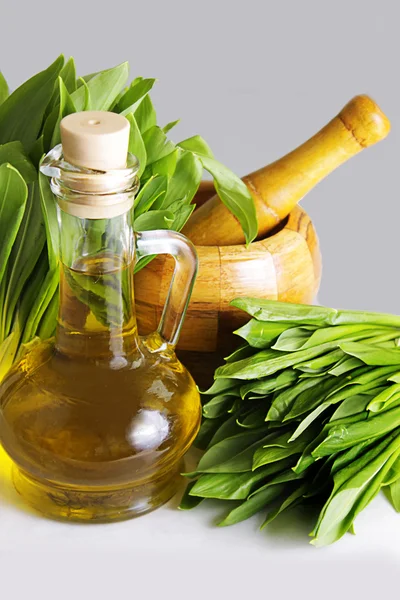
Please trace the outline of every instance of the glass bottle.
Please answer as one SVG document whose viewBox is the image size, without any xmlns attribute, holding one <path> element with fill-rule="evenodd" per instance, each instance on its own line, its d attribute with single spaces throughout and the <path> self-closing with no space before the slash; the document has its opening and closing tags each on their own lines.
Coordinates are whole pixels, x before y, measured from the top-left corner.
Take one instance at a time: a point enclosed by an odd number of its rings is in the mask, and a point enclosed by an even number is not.
<svg viewBox="0 0 400 600">
<path fill-rule="evenodd" d="M 40 170 L 51 177 L 51 186 L 57 200 L 60 237 L 60 305 L 55 339 L 39 343 L 12 369 L 0 385 L 0 440 L 14 463 L 14 482 L 17 489 L 32 506 L 48 516 L 73 520 L 96 521 L 119 520 L 149 511 L 170 499 L 177 489 L 182 459 L 197 433 L 200 420 L 200 399 L 193 379 L 176 357 L 174 351 L 197 270 L 197 257 L 193 246 L 183 235 L 165 230 L 134 233 L 133 204 L 138 185 L 136 157 L 127 154 L 129 123 L 124 117 L 112 113 L 86 112 L 68 116 L 61 122 L 62 142 L 45 157 Z M 157 332 L 145 338 L 138 337 L 133 296 L 133 271 L 137 253 L 141 257 L 167 252 L 175 257 L 175 270 L 168 297 Z"/>
</svg>

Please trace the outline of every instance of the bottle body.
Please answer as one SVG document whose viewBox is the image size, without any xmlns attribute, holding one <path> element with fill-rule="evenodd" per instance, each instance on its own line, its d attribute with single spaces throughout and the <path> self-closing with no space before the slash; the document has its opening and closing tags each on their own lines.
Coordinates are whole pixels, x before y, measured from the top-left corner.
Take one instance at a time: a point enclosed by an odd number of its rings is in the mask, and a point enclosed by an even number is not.
<svg viewBox="0 0 400 600">
<path fill-rule="evenodd" d="M 65 163 L 59 149 L 48 154 L 48 166 L 59 173 L 51 186 L 58 199 L 58 221 L 60 232 L 60 298 L 56 337 L 33 347 L 7 375 L 0 384 L 0 441 L 14 463 L 14 482 L 21 495 L 34 507 L 47 516 L 64 519 L 102 522 L 128 518 L 153 509 L 170 499 L 179 485 L 182 459 L 195 437 L 200 424 L 201 410 L 199 393 L 191 376 L 175 356 L 174 348 L 196 273 L 197 262 L 194 248 L 175 232 L 159 231 L 135 234 L 133 224 L 133 201 L 136 188 L 134 166 L 109 173 L 80 169 Z M 170 253 L 176 258 L 176 269 L 171 286 L 171 292 L 157 331 L 145 338 L 138 337 L 134 304 L 133 277 L 137 246 L 143 255 L 161 252 Z"/>
<path fill-rule="evenodd" d="M 109 362 L 67 355 L 57 350 L 54 340 L 38 344 L 7 376 L 1 385 L 0 434 L 4 448 L 16 465 L 15 482 L 18 490 L 34 507 L 48 516 L 78 520 L 105 521 L 126 518 L 155 508 L 169 499 L 176 491 L 182 459 L 197 433 L 200 421 L 200 405 L 197 389 L 190 375 L 173 354 L 153 352 L 141 341 L 133 356 L 125 358 L 118 367 L 110 368 Z"/>
</svg>

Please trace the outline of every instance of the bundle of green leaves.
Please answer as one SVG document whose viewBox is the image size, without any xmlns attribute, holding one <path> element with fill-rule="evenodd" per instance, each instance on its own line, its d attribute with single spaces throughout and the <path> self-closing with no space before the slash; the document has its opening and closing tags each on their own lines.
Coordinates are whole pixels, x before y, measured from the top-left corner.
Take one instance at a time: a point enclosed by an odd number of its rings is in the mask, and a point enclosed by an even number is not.
<svg viewBox="0 0 400 600">
<path fill-rule="evenodd" d="M 196 445 L 206 450 L 195 471 L 187 475 L 194 479 L 187 488 L 181 507 L 191 508 L 207 497 L 231 502 L 232 508 L 220 525 L 230 525 L 246 519 L 263 510 L 267 512 L 263 527 L 292 505 L 311 504 L 320 510 L 313 533 L 313 545 L 322 546 L 334 542 L 353 529 L 354 519 L 383 487 L 396 509 L 400 510 L 400 317 L 359 311 L 340 311 L 321 307 L 289 304 L 243 297 L 232 303 L 254 317 L 236 333 L 246 341 L 216 371 L 214 385 L 204 394 L 203 421 Z"/>
<path fill-rule="evenodd" d="M 0 353 L 0 380 L 29 343 L 38 338 L 49 338 L 54 332 L 58 307 L 58 231 L 55 202 L 46 177 L 38 173 L 39 164 L 44 154 L 60 142 L 60 121 L 65 115 L 82 110 L 110 110 L 125 115 L 131 126 L 129 149 L 140 161 L 140 188 L 135 203 L 135 226 L 137 230 L 168 228 L 179 232 L 195 208 L 192 200 L 199 186 L 204 168 L 211 174 L 220 198 L 241 222 L 248 243 L 255 238 L 257 227 L 254 203 L 244 183 L 226 167 L 216 160 L 206 142 L 198 135 L 175 144 L 166 136 L 178 121 L 160 127 L 149 94 L 156 80 L 137 77 L 125 88 L 128 77 L 128 64 L 124 63 L 114 68 L 77 78 L 73 58 L 67 61 L 61 56 L 45 70 L 31 78 L 10 95 L 6 81 L 0 72 Z M 147 262 L 143 259 L 135 267 L 140 270 Z"/>
</svg>

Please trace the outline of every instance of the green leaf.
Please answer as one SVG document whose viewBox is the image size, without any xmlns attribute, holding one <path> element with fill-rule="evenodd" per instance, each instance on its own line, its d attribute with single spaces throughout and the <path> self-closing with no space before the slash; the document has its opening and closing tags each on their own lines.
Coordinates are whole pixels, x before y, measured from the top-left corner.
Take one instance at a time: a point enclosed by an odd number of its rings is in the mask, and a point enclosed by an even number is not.
<svg viewBox="0 0 400 600">
<path fill-rule="evenodd" d="M 4 144 L 11 141 L 17 140 L 21 142 L 28 153 L 30 151 L 39 134 L 45 111 L 59 73 L 63 65 L 64 60 L 61 55 L 48 69 L 39 73 L 23 84 L 7 98 L 0 107 L 0 143 Z"/>
<path fill-rule="evenodd" d="M 134 114 L 139 128 L 142 134 L 143 134 L 149 129 L 157 125 L 156 113 L 149 95 L 146 95 L 140 103 Z"/>
<path fill-rule="evenodd" d="M 239 221 L 242 227 L 247 245 L 257 237 L 258 231 L 258 224 L 254 201 L 246 184 L 229 169 L 214 159 L 204 156 L 200 156 L 203 167 L 213 176 L 215 188 L 220 199 L 230 211 Z"/>
<path fill-rule="evenodd" d="M 58 78 L 59 87 L 59 91 L 60 101 L 58 109 L 58 117 L 54 127 L 54 129 L 51 141 L 52 148 L 61 142 L 60 125 L 61 120 L 66 116 L 73 113 L 77 112 L 73 101 L 61 77 Z"/>
<path fill-rule="evenodd" d="M 24 179 L 27 184 L 37 180 L 37 172 L 34 166 L 26 154 L 23 145 L 18 141 L 14 141 L 0 146 L 0 164 L 7 163 L 11 164 L 16 169 L 17 169 Z"/>
<path fill-rule="evenodd" d="M 36 182 L 30 186 L 25 212 L 10 255 L 10 264 L 8 278 L 8 284 L 3 309 L 2 336 L 3 340 L 9 334 L 15 309 L 23 288 L 26 282 L 32 273 L 41 253 L 45 243 L 45 229 L 40 205 L 38 183 Z"/>
<path fill-rule="evenodd" d="M 149 165 L 148 169 L 148 173 L 151 173 L 151 176 L 160 175 L 164 175 L 170 179 L 173 175 L 175 171 L 177 163 L 178 155 L 178 149 L 175 149 L 174 151 L 165 156 Z"/>
<path fill-rule="evenodd" d="M 349 397 L 345 399 L 334 413 L 330 419 L 330 422 L 350 416 L 356 414 L 361 413 L 365 410 L 370 401 L 374 396 L 373 392 L 372 394 L 357 394 Z"/>
<path fill-rule="evenodd" d="M 308 341 L 315 328 L 309 329 L 310 326 L 300 326 L 298 327 L 294 327 L 287 329 L 281 333 L 274 345 L 273 344 L 272 349 L 277 350 L 284 352 L 293 352 L 298 350 L 305 346 L 306 341 Z"/>
<path fill-rule="evenodd" d="M 291 431 L 283 434 L 274 440 L 267 444 L 265 444 L 254 453 L 252 469 L 255 470 L 267 464 L 269 464 L 297 454 L 301 454 L 310 441 L 310 436 L 303 436 L 303 439 L 300 438 L 293 442 L 288 441 L 293 433 Z"/>
<path fill-rule="evenodd" d="M 178 200 L 183 200 L 188 204 L 191 202 L 199 187 L 202 175 L 202 166 L 200 161 L 196 156 L 189 152 L 181 152 L 176 164 L 174 173 L 169 182 L 167 192 L 162 201 L 162 208 L 169 208 L 172 204 Z"/>
<path fill-rule="evenodd" d="M 318 457 L 326 456 L 339 451 L 344 450 L 363 441 L 383 435 L 391 431 L 400 425 L 400 407 L 374 415 L 365 421 L 351 423 L 347 426 L 343 425 L 335 425 L 330 429 L 325 439 L 313 452 L 313 456 Z"/>
<path fill-rule="evenodd" d="M 135 155 L 139 162 L 138 178 L 140 178 L 146 166 L 147 159 L 147 155 L 145 145 L 143 140 L 134 115 L 131 113 L 126 117 L 130 124 L 130 130 L 128 151 L 134 155 Z"/>
<path fill-rule="evenodd" d="M 4 101 L 8 98 L 9 94 L 9 89 L 6 81 L 3 75 L 0 70 L 0 105 L 4 103 Z"/>
<path fill-rule="evenodd" d="M 249 471 L 252 469 L 253 455 L 257 447 L 266 441 L 266 431 L 264 427 L 262 430 L 254 430 L 238 434 L 230 438 L 225 439 L 209 448 L 199 462 L 196 473 L 202 473 L 206 472 L 215 473 L 238 472 Z"/>
<path fill-rule="evenodd" d="M 227 413 L 232 406 L 234 401 L 234 397 L 229 395 L 222 394 L 214 397 L 208 402 L 203 406 L 203 415 L 205 418 L 212 419 L 220 417 L 222 415 Z"/>
<path fill-rule="evenodd" d="M 165 134 L 166 134 L 180 122 L 180 119 L 174 121 L 172 121 L 166 124 L 162 129 Z"/>
<path fill-rule="evenodd" d="M 270 465 L 260 469 L 256 472 L 230 473 L 204 474 L 196 481 L 190 491 L 190 495 L 199 496 L 206 498 L 215 498 L 227 500 L 245 500 L 256 484 L 277 471 L 282 470 L 282 464 L 275 463 L 272 469 Z"/>
<path fill-rule="evenodd" d="M 231 525 L 247 519 L 254 515 L 264 508 L 265 508 L 272 502 L 282 495 L 287 487 L 284 483 L 272 486 L 268 486 L 261 491 L 253 495 L 231 511 L 218 525 L 223 526 Z"/>
<path fill-rule="evenodd" d="M 199 136 L 195 136 L 177 144 L 180 147 L 194 153 L 199 157 L 205 169 L 213 176 L 215 188 L 221 200 L 239 221 L 243 229 L 246 241 L 248 244 L 256 238 L 258 231 L 258 225 L 254 201 L 245 183 L 229 169 L 213 158 L 212 152 L 203 139 Z"/>
<path fill-rule="evenodd" d="M 70 57 L 63 67 L 60 72 L 60 76 L 62 79 L 69 94 L 71 94 L 75 91 L 77 87 L 76 80 L 76 70 L 75 63 L 73 57 Z"/>
<path fill-rule="evenodd" d="M 44 135 L 42 134 L 36 141 L 32 147 L 32 148 L 29 155 L 32 162 L 35 167 L 35 169 L 37 169 L 44 154 L 45 154 L 44 145 Z"/>
<path fill-rule="evenodd" d="M 146 148 L 147 156 L 147 164 L 150 165 L 154 162 L 166 156 L 175 150 L 175 146 L 172 142 L 168 140 L 166 136 L 158 126 L 154 126 L 143 133 L 143 140 Z"/>
<path fill-rule="evenodd" d="M 394 402 L 398 400 L 400 393 L 400 384 L 389 385 L 384 391 L 374 397 L 366 408 L 372 412 L 378 412 L 384 409 L 388 406 Z"/>
<path fill-rule="evenodd" d="M 244 339 L 253 347 L 262 349 L 269 348 L 274 341 L 285 331 L 292 326 L 288 324 L 272 323 L 260 321 L 251 318 L 246 324 L 236 331 L 233 332 Z"/>
<path fill-rule="evenodd" d="M 1 342 L 0 347 L 0 381 L 2 381 L 5 376 L 8 372 L 12 365 L 15 357 L 19 340 L 17 332 L 12 331 L 8 337 Z"/>
<path fill-rule="evenodd" d="M 84 78 L 87 84 L 90 94 L 92 110 L 109 110 L 120 92 L 128 77 L 128 63 L 126 62 L 115 67 Z M 85 105 L 86 95 L 85 87 L 82 84 L 76 91 L 72 93 L 71 97 L 77 112 L 82 111 Z"/>
<path fill-rule="evenodd" d="M 340 345 L 340 346 L 343 351 L 361 360 L 366 364 L 371 366 L 392 365 L 400 365 L 400 348 L 394 349 L 389 349 L 381 348 L 372 345 L 354 342 L 355 343 L 346 342 Z"/>
<path fill-rule="evenodd" d="M 55 271 L 57 267 L 59 259 L 59 229 L 58 225 L 56 201 L 51 190 L 49 181 L 47 177 L 41 173 L 39 173 L 39 185 L 41 206 L 44 218 L 47 239 L 48 259 L 50 267 L 50 270 Z"/>
<path fill-rule="evenodd" d="M 235 363 L 229 363 L 222 366 L 217 369 L 215 375 L 217 378 L 224 377 L 248 380 L 267 376 L 310 359 L 321 355 L 324 353 L 333 349 L 335 342 L 322 345 L 320 347 L 307 349 L 289 353 L 284 353 L 274 350 L 263 350 L 254 355 L 249 358 L 241 360 Z"/>
<path fill-rule="evenodd" d="M 32 305 L 27 321 L 22 338 L 22 343 L 26 343 L 32 340 L 35 336 L 38 330 L 42 317 L 50 304 L 58 286 L 59 282 L 59 273 L 58 268 L 54 270 L 49 270 L 46 275 L 45 279 L 42 284 L 39 292 Z"/>
<path fill-rule="evenodd" d="M 261 527 L 263 529 L 283 512 L 288 509 L 300 503 L 302 499 L 308 488 L 308 484 L 300 483 L 289 496 L 285 498 L 279 506 L 268 514 Z"/>
<path fill-rule="evenodd" d="M 174 221 L 174 217 L 173 213 L 167 210 L 152 210 L 139 216 L 135 221 L 135 231 L 144 231 L 160 229 L 169 229 Z"/>
<path fill-rule="evenodd" d="M 139 193 L 135 199 L 135 207 L 134 211 L 135 219 L 139 217 L 140 215 L 149 211 L 156 200 L 161 196 L 165 195 L 167 190 L 168 182 L 166 176 L 151 177 L 140 190 Z"/>
<path fill-rule="evenodd" d="M 397 512 L 400 512 L 400 479 L 397 479 L 395 482 L 390 485 L 390 498 L 393 505 L 393 506 Z"/>
<path fill-rule="evenodd" d="M 329 325 L 340 325 L 356 323 L 377 325 L 393 327 L 400 327 L 400 316 L 380 313 L 374 313 L 363 311 L 339 310 L 325 307 L 288 303 L 256 298 L 243 297 L 232 300 L 231 305 L 244 311 L 259 320 L 275 322 L 281 322 L 304 325 L 314 325 L 318 327 L 323 327 Z"/>
<path fill-rule="evenodd" d="M 27 198 L 27 186 L 24 180 L 18 171 L 12 166 L 8 164 L 4 164 L 0 166 L 0 235 L 1 242 L 0 261 L 0 283 L 2 281 L 12 248 L 15 240 L 24 214 Z"/>
<path fill-rule="evenodd" d="M 57 287 L 53 296 L 44 313 L 37 330 L 37 334 L 40 339 L 45 340 L 53 336 L 55 333 L 57 321 L 57 317 L 59 308 L 59 290 Z"/>
<path fill-rule="evenodd" d="M 356 515 L 369 503 L 378 492 L 387 473 L 400 452 L 397 439 L 392 438 L 383 442 L 379 446 L 368 452 L 357 463 L 353 463 L 334 476 L 335 486 L 333 491 L 322 511 L 316 527 L 313 533 L 316 538 L 311 542 L 318 547 L 330 544 L 339 539 L 348 531 L 352 524 Z"/>
<path fill-rule="evenodd" d="M 308 379 L 299 382 L 290 388 L 281 392 L 275 397 L 267 414 L 266 421 L 282 421 L 290 411 L 297 397 L 299 397 L 301 393 L 320 384 L 320 380 Z"/>
<path fill-rule="evenodd" d="M 122 113 L 125 117 L 131 112 L 135 111 L 138 101 L 148 94 L 148 93 L 152 88 L 156 80 L 157 79 L 143 79 L 139 78 L 138 80 L 134 80 L 126 92 L 121 96 L 115 109 L 115 112 Z"/>
<path fill-rule="evenodd" d="M 88 111 L 92 110 L 92 104 L 90 90 L 86 81 L 82 78 L 80 78 L 81 84 L 82 82 L 82 87 L 84 90 L 85 97 L 84 102 L 83 111 Z"/>
<path fill-rule="evenodd" d="M 177 144 L 179 147 L 198 155 L 204 156 L 210 158 L 214 158 L 214 156 L 211 149 L 206 142 L 200 135 L 197 135 L 182 141 Z"/>
<path fill-rule="evenodd" d="M 190 482 L 187 486 L 185 491 L 182 497 L 180 504 L 178 508 L 181 510 L 189 510 L 199 505 L 203 500 L 203 498 L 190 495 L 190 492 L 196 482 Z"/>
</svg>

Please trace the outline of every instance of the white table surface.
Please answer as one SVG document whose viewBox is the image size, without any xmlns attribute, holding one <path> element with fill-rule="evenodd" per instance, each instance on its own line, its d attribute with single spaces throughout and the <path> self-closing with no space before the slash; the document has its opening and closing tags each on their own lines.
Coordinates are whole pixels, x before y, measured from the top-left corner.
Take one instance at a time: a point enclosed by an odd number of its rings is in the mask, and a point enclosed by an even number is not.
<svg viewBox="0 0 400 600">
<path fill-rule="evenodd" d="M 177 497 L 165 506 L 147 515 L 128 521 L 106 525 L 85 525 L 55 522 L 44 518 L 27 508 L 15 491 L 10 480 L 10 461 L 0 452 L 0 598 L 6 600 L 29 598 L 78 598 L 163 598 L 232 598 L 263 597 L 292 598 L 380 598 L 391 590 L 392 597 L 400 570 L 400 519 L 383 496 L 378 497 L 356 520 L 357 536 L 348 535 L 329 548 L 317 549 L 309 545 L 307 534 L 312 528 L 312 519 L 299 509 L 287 514 L 263 531 L 258 530 L 262 517 L 256 517 L 232 527 L 219 528 L 212 525 L 223 509 L 219 504 L 208 502 L 189 512 L 177 511 Z"/>
</svg>

